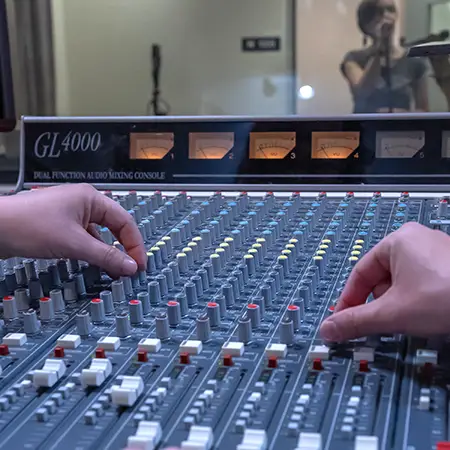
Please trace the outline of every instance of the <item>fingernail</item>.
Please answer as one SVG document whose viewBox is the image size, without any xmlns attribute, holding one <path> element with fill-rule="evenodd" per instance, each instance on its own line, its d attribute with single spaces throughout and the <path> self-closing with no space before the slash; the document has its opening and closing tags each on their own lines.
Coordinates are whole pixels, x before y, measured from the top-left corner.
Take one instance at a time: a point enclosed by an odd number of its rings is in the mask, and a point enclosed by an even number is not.
<svg viewBox="0 0 450 450">
<path fill-rule="evenodd" d="M 135 261 L 131 258 L 127 256 L 126 255 L 122 263 L 122 271 L 124 275 L 131 276 L 135 274 L 137 270 L 137 265 Z"/>
<path fill-rule="evenodd" d="M 322 325 L 320 329 L 320 333 L 323 339 L 328 341 L 339 342 L 340 340 L 340 335 L 336 325 L 332 320 L 326 320 Z"/>
</svg>

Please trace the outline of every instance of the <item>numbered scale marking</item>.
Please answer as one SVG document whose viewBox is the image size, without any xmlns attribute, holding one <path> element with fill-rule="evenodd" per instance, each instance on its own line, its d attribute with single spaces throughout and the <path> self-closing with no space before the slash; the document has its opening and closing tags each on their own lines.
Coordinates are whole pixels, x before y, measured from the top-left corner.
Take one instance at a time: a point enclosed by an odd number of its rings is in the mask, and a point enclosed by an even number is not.
<svg viewBox="0 0 450 450">
<path fill-rule="evenodd" d="M 422 150 L 425 144 L 425 133 L 422 131 L 407 131 L 401 132 L 378 132 L 376 138 L 376 158 L 413 158 L 418 152 Z"/>
<path fill-rule="evenodd" d="M 221 160 L 230 152 L 234 145 L 234 133 L 190 133 L 189 138 L 189 159 L 198 159 Z"/>
<path fill-rule="evenodd" d="M 296 145 L 296 136 L 295 132 L 271 132 L 267 133 L 250 133 L 250 159 L 284 159 L 287 155 L 293 151 Z"/>
<path fill-rule="evenodd" d="M 171 151 L 174 145 L 174 133 L 132 133 L 130 136 L 130 159 L 147 160 L 161 160 Z"/>
<path fill-rule="evenodd" d="M 347 159 L 359 147 L 360 141 L 360 136 L 359 132 L 312 132 L 312 159 Z"/>
</svg>

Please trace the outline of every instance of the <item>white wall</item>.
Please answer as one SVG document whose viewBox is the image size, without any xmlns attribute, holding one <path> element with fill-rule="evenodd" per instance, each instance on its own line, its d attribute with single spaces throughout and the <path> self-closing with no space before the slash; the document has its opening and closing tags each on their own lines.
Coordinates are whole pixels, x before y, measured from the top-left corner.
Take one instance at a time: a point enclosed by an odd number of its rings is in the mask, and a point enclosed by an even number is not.
<svg viewBox="0 0 450 450">
<path fill-rule="evenodd" d="M 53 0 L 58 94 L 58 114 L 66 115 L 144 115 L 151 90 L 149 53 L 152 43 L 161 44 L 163 52 L 162 97 L 169 102 L 172 114 L 269 114 L 276 115 L 293 113 L 295 108 L 292 45 L 292 0 Z M 254 36 L 281 36 L 283 40 L 281 53 L 241 53 L 241 37 Z"/>
<path fill-rule="evenodd" d="M 297 88 L 304 85 L 312 86 L 315 92 L 314 97 L 308 100 L 297 99 L 297 113 L 301 115 L 312 116 L 348 114 L 352 112 L 353 104 L 347 83 L 342 76 L 339 68 L 345 54 L 350 50 L 357 49 L 362 46 L 363 37 L 357 25 L 356 12 L 361 0 L 297 0 L 296 25 L 296 50 Z M 397 0 L 401 18 L 403 17 L 404 1 L 409 8 L 408 0 Z M 398 29 L 399 35 L 403 30 L 402 21 Z"/>
</svg>

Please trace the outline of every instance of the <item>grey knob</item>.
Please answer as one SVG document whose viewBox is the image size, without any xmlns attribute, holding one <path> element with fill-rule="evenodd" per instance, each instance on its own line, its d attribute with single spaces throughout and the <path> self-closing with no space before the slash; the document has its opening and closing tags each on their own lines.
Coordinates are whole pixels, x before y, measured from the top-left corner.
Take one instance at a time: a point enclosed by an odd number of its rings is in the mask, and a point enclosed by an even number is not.
<svg viewBox="0 0 450 450">
<path fill-rule="evenodd" d="M 161 340 L 166 340 L 170 338 L 170 331 L 168 319 L 167 315 L 164 313 L 160 313 L 156 318 L 156 337 L 160 339 Z"/>
<path fill-rule="evenodd" d="M 195 275 L 191 277 L 190 281 L 194 284 L 196 288 L 197 298 L 198 298 L 202 297 L 203 293 L 203 285 L 201 277 L 197 275 Z"/>
<path fill-rule="evenodd" d="M 176 301 L 169 301 L 167 304 L 167 313 L 169 324 L 171 327 L 175 327 L 180 324 L 181 318 L 181 311 L 180 304 Z"/>
<path fill-rule="evenodd" d="M 448 200 L 444 199 L 441 199 L 438 205 L 438 218 L 445 218 L 447 217 L 448 209 Z"/>
<path fill-rule="evenodd" d="M 111 291 L 101 291 L 99 295 L 100 295 L 100 299 L 103 301 L 103 305 L 105 313 L 106 314 L 110 314 L 114 313 L 115 308 L 114 307 L 113 297 Z"/>
<path fill-rule="evenodd" d="M 252 323 L 250 318 L 246 313 L 244 316 L 239 319 L 238 326 L 238 337 L 239 341 L 244 343 L 245 344 L 249 343 L 252 339 Z"/>
<path fill-rule="evenodd" d="M 129 318 L 127 313 L 126 312 L 122 312 L 116 315 L 116 330 L 117 336 L 121 338 L 125 338 L 129 336 L 131 332 L 131 328 Z"/>
<path fill-rule="evenodd" d="M 207 304 L 207 314 L 209 318 L 209 322 L 211 327 L 219 327 L 221 323 L 221 321 L 220 308 L 218 304 L 214 302 L 211 302 Z"/>
<path fill-rule="evenodd" d="M 183 292 L 182 292 L 175 295 L 175 301 L 179 303 L 180 307 L 181 318 L 187 316 L 188 312 L 188 306 L 186 294 Z"/>
<path fill-rule="evenodd" d="M 263 285 L 261 289 L 261 296 L 263 297 L 265 305 L 266 308 L 270 308 L 272 306 L 272 302 L 273 298 L 271 286 L 266 284 L 267 285 Z"/>
<path fill-rule="evenodd" d="M 213 273 L 215 277 L 220 275 L 220 274 L 222 270 L 222 265 L 220 255 L 216 253 L 213 253 L 210 257 L 210 262 L 212 265 Z"/>
<path fill-rule="evenodd" d="M 220 316 L 223 317 L 226 315 L 226 303 L 225 296 L 222 294 L 218 295 L 217 295 L 213 298 L 213 302 L 219 305 Z"/>
<path fill-rule="evenodd" d="M 106 318 L 105 308 L 104 301 L 100 298 L 96 298 L 90 301 L 90 312 L 92 320 L 94 323 L 103 322 Z"/>
<path fill-rule="evenodd" d="M 170 237 L 175 248 L 180 247 L 182 243 L 181 241 L 181 237 L 180 230 L 176 228 L 173 228 L 170 233 Z"/>
<path fill-rule="evenodd" d="M 51 284 L 53 287 L 60 286 L 61 286 L 61 281 L 60 276 L 57 265 L 53 264 L 50 264 L 47 269 L 50 275 L 51 279 Z"/>
<path fill-rule="evenodd" d="M 53 301 L 51 297 L 43 297 L 39 300 L 39 304 L 40 316 L 41 321 L 50 321 L 54 319 L 54 308 Z"/>
<path fill-rule="evenodd" d="M 293 321 L 288 317 L 284 317 L 280 325 L 280 341 L 282 344 L 291 345 L 294 343 L 294 328 Z"/>
<path fill-rule="evenodd" d="M 17 318 L 18 316 L 17 302 L 14 296 L 7 296 L 3 298 L 3 316 L 5 320 L 13 320 Z"/>
<path fill-rule="evenodd" d="M 74 277 L 76 288 L 76 293 L 77 291 L 78 298 L 82 298 L 86 296 L 86 290 L 85 286 L 84 277 L 82 273 L 78 273 L 74 275 Z"/>
<path fill-rule="evenodd" d="M 284 255 L 280 255 L 277 259 L 278 266 L 279 264 L 282 268 L 283 276 L 285 276 L 289 275 L 289 261 L 288 256 L 283 254 Z"/>
<path fill-rule="evenodd" d="M 63 292 L 64 298 L 66 303 L 72 303 L 76 302 L 78 298 L 77 295 L 76 285 L 75 280 L 69 280 L 64 282 L 63 283 Z"/>
<path fill-rule="evenodd" d="M 173 280 L 174 284 L 175 284 L 179 283 L 180 279 L 180 275 L 179 266 L 177 262 L 176 261 L 172 261 L 172 262 L 168 264 L 168 269 L 169 267 L 172 272 L 173 276 Z"/>
<path fill-rule="evenodd" d="M 165 243 L 167 255 L 171 255 L 173 251 L 173 249 L 172 240 L 170 236 L 165 236 L 160 240 Z"/>
<path fill-rule="evenodd" d="M 293 304 L 288 306 L 287 311 L 287 317 L 293 322 L 293 326 L 294 330 L 298 330 L 300 328 L 301 320 L 301 313 L 300 308 L 297 304 Z"/>
<path fill-rule="evenodd" d="M 237 268 L 242 274 L 244 285 L 245 286 L 248 284 L 249 280 L 249 273 L 248 268 L 246 264 L 242 263 L 243 264 L 239 264 Z"/>
<path fill-rule="evenodd" d="M 63 312 L 65 309 L 65 305 L 63 295 L 61 290 L 59 289 L 54 289 L 50 291 L 50 298 L 52 299 L 55 312 Z"/>
<path fill-rule="evenodd" d="M 232 287 L 234 298 L 235 301 L 240 298 L 240 294 L 239 281 L 237 277 L 233 276 L 227 279 L 227 283 L 231 285 Z"/>
<path fill-rule="evenodd" d="M 325 268 L 325 261 L 323 257 L 321 256 L 316 256 L 313 258 L 314 264 L 317 268 L 318 266 L 320 278 L 324 276 Z"/>
<path fill-rule="evenodd" d="M 141 324 L 143 321 L 143 310 L 142 303 L 138 300 L 131 300 L 129 303 L 129 310 L 130 320 L 131 324 L 136 325 Z"/>
<path fill-rule="evenodd" d="M 64 260 L 58 260 L 57 265 L 58 270 L 60 279 L 63 282 L 68 280 L 69 278 L 69 274 L 66 261 Z"/>
<path fill-rule="evenodd" d="M 207 314 L 202 314 L 197 318 L 196 325 L 197 338 L 201 341 L 204 342 L 210 340 L 211 336 L 211 331 L 210 322 L 209 318 Z"/>
<path fill-rule="evenodd" d="M 161 295 L 160 286 L 158 282 L 156 281 L 152 281 L 148 283 L 148 289 L 150 304 L 153 306 L 158 306 L 161 301 Z"/>
<path fill-rule="evenodd" d="M 229 307 L 233 306 L 235 303 L 233 288 L 231 284 L 224 284 L 222 287 L 222 294 L 223 294 L 225 298 L 226 306 Z"/>
<path fill-rule="evenodd" d="M 78 260 L 74 259 L 70 259 L 69 262 L 69 268 L 71 273 L 75 273 L 80 271 L 80 265 Z"/>
<path fill-rule="evenodd" d="M 133 296 L 133 290 L 132 281 L 130 277 L 121 277 L 120 279 L 123 283 L 124 291 L 126 296 Z"/>
<path fill-rule="evenodd" d="M 35 261 L 34 259 L 26 259 L 22 262 L 25 268 L 26 275 L 28 279 L 28 280 L 37 279 L 37 275 Z"/>
<path fill-rule="evenodd" d="M 163 212 L 160 210 L 155 210 L 153 213 L 154 219 L 155 217 L 155 222 L 157 227 L 162 227 L 164 224 L 163 216 Z"/>
<path fill-rule="evenodd" d="M 164 274 L 160 274 L 156 276 L 156 280 L 158 283 L 160 287 L 161 296 L 166 296 L 168 293 L 168 285 L 167 280 Z"/>
<path fill-rule="evenodd" d="M 76 315 L 76 326 L 78 334 L 82 336 L 86 336 L 89 335 L 92 330 L 92 325 L 90 317 L 88 311 L 82 311 Z"/>
<path fill-rule="evenodd" d="M 205 271 L 206 270 L 208 278 L 209 285 L 212 285 L 215 279 L 214 272 L 211 262 L 207 262 L 202 265 L 202 267 Z"/>
<path fill-rule="evenodd" d="M 139 292 L 137 296 L 137 298 L 141 303 L 144 316 L 149 314 L 150 312 L 150 302 L 149 293 L 147 292 Z"/>
<path fill-rule="evenodd" d="M 182 252 L 180 253 L 178 253 L 176 257 L 179 269 L 180 274 L 184 274 L 188 272 L 188 258 L 186 253 Z"/>
<path fill-rule="evenodd" d="M 14 268 L 14 272 L 16 280 L 18 286 L 27 286 L 28 284 L 28 280 L 24 265 L 20 264 L 21 265 L 16 265 Z"/>
<path fill-rule="evenodd" d="M 126 298 L 125 293 L 123 282 L 122 280 L 116 280 L 111 283 L 111 288 L 113 300 L 114 303 L 120 303 L 125 302 Z"/>
<path fill-rule="evenodd" d="M 260 317 L 263 318 L 265 314 L 265 303 L 263 297 L 259 296 L 255 297 L 251 300 L 252 305 L 253 304 L 259 305 Z"/>
<path fill-rule="evenodd" d="M 100 235 L 102 240 L 108 245 L 112 245 L 114 240 L 112 235 L 109 229 L 104 227 L 100 229 Z"/>
<path fill-rule="evenodd" d="M 168 267 L 167 267 L 163 269 L 160 276 L 164 276 L 165 278 L 167 292 L 168 291 L 174 289 L 174 280 L 173 271 Z M 166 296 L 168 292 L 165 293 Z"/>
<path fill-rule="evenodd" d="M 247 314 L 250 319 L 251 323 L 253 329 L 257 328 L 260 326 L 261 318 L 260 306 L 258 304 L 252 303 L 247 305 Z"/>
<path fill-rule="evenodd" d="M 24 327 L 24 332 L 27 334 L 33 334 L 38 332 L 40 328 L 41 324 L 38 320 L 36 312 L 34 309 L 29 309 L 23 313 Z"/>
<path fill-rule="evenodd" d="M 203 291 L 207 291 L 208 290 L 210 286 L 209 285 L 208 275 L 206 270 L 202 268 L 203 269 L 199 269 L 196 273 L 201 279 Z"/>
<path fill-rule="evenodd" d="M 188 306 L 191 307 L 197 304 L 197 293 L 195 284 L 190 281 L 188 281 L 184 286 L 184 290 L 186 295 L 187 301 Z"/>
<path fill-rule="evenodd" d="M 29 291 L 27 289 L 23 288 L 19 288 L 14 291 L 14 296 L 16 300 L 17 305 L 17 309 L 20 311 L 24 311 L 28 309 L 29 309 L 31 300 L 29 295 Z"/>
<path fill-rule="evenodd" d="M 311 300 L 311 289 L 309 286 L 302 284 L 299 288 L 297 292 L 297 294 L 298 298 L 303 300 L 305 308 L 308 308 L 310 304 Z"/>
<path fill-rule="evenodd" d="M 151 274 L 155 272 L 156 270 L 156 264 L 155 255 L 151 252 L 147 252 L 147 273 Z"/>
<path fill-rule="evenodd" d="M 200 237 L 202 238 L 203 246 L 204 248 L 208 248 L 212 246 L 211 231 L 208 229 L 203 229 L 200 233 Z"/>
<path fill-rule="evenodd" d="M 29 293 L 31 300 L 36 300 L 36 302 L 39 298 L 43 297 L 43 292 L 41 284 L 39 280 L 37 279 L 33 279 L 28 282 Z"/>
<path fill-rule="evenodd" d="M 304 299 L 302 298 L 298 298 L 294 300 L 294 305 L 299 307 L 301 320 L 303 320 L 303 318 L 305 314 L 305 306 Z"/>
</svg>

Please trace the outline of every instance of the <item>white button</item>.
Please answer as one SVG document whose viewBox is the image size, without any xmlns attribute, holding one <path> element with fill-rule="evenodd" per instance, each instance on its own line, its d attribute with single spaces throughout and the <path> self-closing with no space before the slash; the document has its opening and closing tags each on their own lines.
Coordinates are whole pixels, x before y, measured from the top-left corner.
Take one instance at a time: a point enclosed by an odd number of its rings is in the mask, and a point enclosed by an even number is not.
<svg viewBox="0 0 450 450">
<path fill-rule="evenodd" d="M 152 390 L 151 397 L 154 398 L 155 398 L 157 403 L 160 404 L 162 403 L 167 394 L 167 389 L 162 387 L 160 387 L 153 391 Z"/>
<path fill-rule="evenodd" d="M 420 395 L 423 396 L 430 396 L 431 394 L 431 389 L 427 388 L 421 388 L 420 391 Z"/>
<path fill-rule="evenodd" d="M 244 353 L 244 344 L 240 342 L 227 342 L 229 343 L 225 343 L 222 347 L 222 353 L 225 354 L 233 356 L 238 357 L 242 356 Z"/>
<path fill-rule="evenodd" d="M 290 421 L 296 422 L 300 422 L 302 418 L 302 415 L 300 414 L 292 414 L 290 418 Z"/>
<path fill-rule="evenodd" d="M 357 385 L 353 385 L 355 386 L 352 386 L 351 391 L 352 389 L 352 393 L 357 394 L 361 394 L 362 390 L 361 386 Z"/>
<path fill-rule="evenodd" d="M 309 383 L 302 385 L 302 390 L 305 392 L 311 392 L 313 389 L 313 385 Z"/>
<path fill-rule="evenodd" d="M 184 340 L 180 345 L 180 352 L 185 353 L 187 353 L 193 355 L 197 355 L 201 353 L 202 349 L 202 343 L 201 341 L 193 340 Z"/>
<path fill-rule="evenodd" d="M 120 386 L 112 386 L 111 391 L 112 403 L 119 406 L 133 406 L 137 399 L 142 393 L 144 388 L 144 384 L 142 378 L 139 376 L 124 376 Z"/>
<path fill-rule="evenodd" d="M 379 448 L 378 437 L 374 436 L 356 436 L 354 450 L 378 450 Z"/>
<path fill-rule="evenodd" d="M 120 338 L 116 337 L 114 337 L 106 336 L 99 339 L 97 342 L 98 347 L 102 348 L 108 351 L 115 351 L 119 349 L 120 345 Z"/>
<path fill-rule="evenodd" d="M 33 384 L 37 387 L 52 387 L 64 374 L 66 370 L 66 367 L 63 360 L 47 359 L 45 362 L 44 367 L 40 370 L 35 370 L 33 373 Z"/>
<path fill-rule="evenodd" d="M 161 348 L 161 343 L 160 339 L 156 339 L 144 338 L 139 341 L 138 345 L 138 349 L 141 350 L 147 351 L 153 353 L 158 353 Z"/>
<path fill-rule="evenodd" d="M 349 416 L 356 415 L 356 409 L 351 408 L 347 408 L 345 412 L 345 414 Z"/>
<path fill-rule="evenodd" d="M 353 427 L 349 425 L 344 425 L 341 427 L 341 431 L 345 433 L 351 433 L 353 431 Z"/>
<path fill-rule="evenodd" d="M 101 386 L 105 380 L 112 372 L 112 365 L 110 360 L 106 358 L 96 358 L 92 360 L 89 369 L 83 369 L 81 375 L 81 379 L 83 386 L 88 387 L 86 386 L 96 387 Z"/>
<path fill-rule="evenodd" d="M 351 396 L 348 402 L 348 406 L 353 407 L 358 407 L 360 403 L 360 398 L 355 396 Z"/>
<path fill-rule="evenodd" d="M 199 396 L 199 400 L 203 401 L 208 408 L 211 404 L 211 402 L 214 397 L 214 391 L 210 390 L 206 390 Z"/>
<path fill-rule="evenodd" d="M 268 344 L 266 347 L 265 352 L 267 357 L 270 357 L 285 358 L 287 354 L 287 345 L 285 344 L 277 344 L 273 343 L 275 344 Z"/>
<path fill-rule="evenodd" d="M 208 450 L 212 447 L 214 438 L 212 429 L 209 427 L 199 426 L 191 426 L 187 441 L 182 442 L 181 447 L 182 450 Z"/>
<path fill-rule="evenodd" d="M 329 360 L 330 349 L 326 346 L 322 345 L 318 345 L 314 346 L 311 346 L 308 355 L 309 359 L 312 360 L 316 359 Z"/>
<path fill-rule="evenodd" d="M 57 345 L 66 349 L 76 349 L 81 343 L 81 337 L 78 335 L 71 335 L 65 334 L 60 337 L 57 341 Z"/>
<path fill-rule="evenodd" d="M 4 344 L 13 347 L 19 347 L 23 346 L 27 342 L 27 338 L 26 334 L 22 333 L 10 333 L 3 337 L 2 344 Z"/>
<path fill-rule="evenodd" d="M 311 397 L 307 394 L 303 394 L 298 398 L 297 403 L 299 405 L 305 406 L 309 404 L 310 398 Z"/>
<path fill-rule="evenodd" d="M 354 424 L 355 419 L 353 418 L 355 417 L 346 416 L 348 417 L 344 417 L 343 422 L 345 424 L 350 424 L 350 425 Z"/>
<path fill-rule="evenodd" d="M 315 433 L 301 432 L 299 438 L 298 443 L 297 450 L 322 450 L 322 438 L 320 433 Z"/>
<path fill-rule="evenodd" d="M 262 430 L 246 429 L 244 435 L 242 442 L 236 448 L 236 450 L 265 450 L 267 446 L 267 438 L 266 431 Z"/>
<path fill-rule="evenodd" d="M 353 357 L 354 361 L 364 361 L 373 362 L 375 357 L 374 349 L 369 347 L 363 347 L 359 348 L 355 348 L 354 350 Z"/>
<path fill-rule="evenodd" d="M 141 421 L 140 420 L 137 431 L 135 436 L 130 436 L 128 439 L 128 447 L 135 449 L 152 450 L 160 443 L 162 436 L 162 431 L 161 426 L 159 422 Z"/>
<path fill-rule="evenodd" d="M 429 410 L 431 401 L 429 396 L 421 396 L 419 399 L 419 409 L 422 410 Z"/>
<path fill-rule="evenodd" d="M 262 397 L 261 393 L 257 392 L 253 392 L 250 396 L 249 395 L 248 402 L 255 404 L 255 407 L 258 408 L 261 401 Z"/>
<path fill-rule="evenodd" d="M 436 365 L 438 361 L 438 352 L 436 351 L 423 349 L 419 349 L 416 353 L 416 363 L 419 365 L 423 365 L 427 363 L 432 363 L 430 364 Z"/>
</svg>

